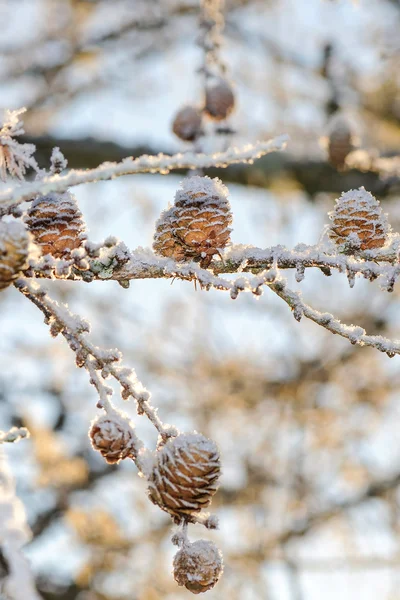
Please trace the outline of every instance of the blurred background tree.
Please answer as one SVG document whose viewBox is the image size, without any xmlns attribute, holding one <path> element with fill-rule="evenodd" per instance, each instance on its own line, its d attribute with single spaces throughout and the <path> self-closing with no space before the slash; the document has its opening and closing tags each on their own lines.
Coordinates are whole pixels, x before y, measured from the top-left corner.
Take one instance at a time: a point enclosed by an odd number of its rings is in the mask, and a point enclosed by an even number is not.
<svg viewBox="0 0 400 600">
<path fill-rule="evenodd" d="M 289 319 L 287 307 L 269 293 L 259 300 L 242 294 L 234 303 L 228 295 L 195 290 L 183 281 L 142 280 L 123 291 L 115 282 L 50 282 L 52 293 L 94 322 L 96 344 L 119 347 L 145 383 L 150 383 L 164 419 L 184 430 L 195 428 L 219 442 L 224 470 L 221 487 L 212 505 L 220 520 L 220 531 L 205 533 L 224 550 L 225 576 L 207 597 L 247 600 L 311 600 L 318 598 L 398 599 L 400 569 L 399 528 L 400 521 L 399 358 L 351 345 L 312 324 Z M 206 171 L 228 183 L 234 218 L 233 242 L 259 245 L 317 243 L 335 197 L 342 191 L 363 185 L 380 199 L 394 229 L 399 232 L 398 179 L 369 170 L 336 168 L 321 141 L 343 117 L 359 144 L 387 158 L 400 153 L 400 3 L 392 0 L 353 3 L 349 0 L 226 0 L 223 56 L 236 89 L 237 105 L 227 133 L 211 125 L 201 143 L 206 152 L 288 131 L 291 136 L 290 148 L 249 165 Z M 134 463 L 107 466 L 92 450 L 86 433 L 97 401 L 84 373 L 77 370 L 63 341 L 50 339 L 39 315 L 11 288 L 0 295 L 0 429 L 22 424 L 30 429 L 32 439 L 6 449 L 34 535 L 26 550 L 45 600 L 162 600 L 189 596 L 171 578 L 170 520 L 145 498 L 145 483 L 136 477 Z M 27 105 L 25 142 L 36 143 L 39 166 L 47 166 L 52 146 L 60 146 L 73 169 L 97 166 L 101 161 L 186 148 L 171 132 L 172 117 L 183 104 L 202 102 L 201 49 L 197 47 L 199 8 L 198 1 L 84 0 L 1 0 L 0 79 L 2 109 Z M 140 176 L 75 188 L 93 240 L 116 234 L 131 247 L 151 245 L 155 220 L 174 194 L 181 176 Z M 315 305 L 374 333 L 400 339 L 398 287 L 390 295 L 362 279 L 350 290 L 345 276 L 308 272 L 305 281 L 298 285 Z M 154 443 L 154 431 L 139 421 L 141 437 Z"/>
</svg>

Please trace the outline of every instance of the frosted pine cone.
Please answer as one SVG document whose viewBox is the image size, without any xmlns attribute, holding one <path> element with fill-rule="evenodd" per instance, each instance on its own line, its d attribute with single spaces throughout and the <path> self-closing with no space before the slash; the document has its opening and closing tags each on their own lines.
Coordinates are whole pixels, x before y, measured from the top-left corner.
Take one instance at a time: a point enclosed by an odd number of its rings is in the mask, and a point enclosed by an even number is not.
<svg viewBox="0 0 400 600">
<path fill-rule="evenodd" d="M 186 106 L 179 110 L 174 119 L 172 126 L 173 132 L 182 140 L 190 142 L 194 141 L 202 134 L 202 119 L 200 111 L 196 108 L 191 106 Z"/>
<path fill-rule="evenodd" d="M 345 166 L 346 158 L 350 152 L 354 151 L 355 145 L 355 139 L 350 124 L 343 118 L 338 118 L 337 120 L 333 121 L 330 130 L 327 149 L 329 162 L 338 170 L 343 170 Z"/>
<path fill-rule="evenodd" d="M 386 216 L 383 212 L 379 202 L 373 195 L 362 187 L 357 190 L 351 190 L 342 194 L 340 198 L 336 200 L 336 205 L 333 211 L 329 213 L 329 217 L 332 221 L 329 231 L 329 235 L 334 242 L 338 245 L 346 244 L 348 250 L 369 250 L 385 246 L 390 229 Z"/>
<path fill-rule="evenodd" d="M 181 434 L 167 442 L 157 453 L 157 460 L 149 480 L 149 496 L 153 503 L 174 516 L 176 522 L 186 519 L 209 505 L 217 489 L 220 472 L 220 462 L 219 453 L 215 443 L 200 434 L 195 433 L 191 434 Z"/>
<path fill-rule="evenodd" d="M 208 116 L 218 121 L 227 119 L 226 118 L 230 115 L 234 108 L 235 102 L 234 94 L 231 87 L 227 81 L 223 79 L 219 79 L 208 85 L 206 89 L 205 110 Z"/>
<path fill-rule="evenodd" d="M 201 266 L 205 268 L 210 264 L 212 257 L 225 247 L 230 240 L 230 225 L 232 221 L 232 216 L 229 202 L 227 198 L 228 190 L 218 178 L 212 179 L 208 177 L 193 176 L 183 180 L 180 190 L 176 193 L 174 206 L 163 212 L 156 225 L 156 230 L 153 247 L 155 252 L 165 256 L 172 257 L 176 260 L 193 260 L 200 261 Z"/>
<path fill-rule="evenodd" d="M 30 241 L 30 236 L 27 230 L 21 222 L 8 222 L 0 221 L 0 290 L 4 289 L 10 285 L 19 275 L 21 271 L 26 265 Z"/>
<path fill-rule="evenodd" d="M 186 543 L 177 553 L 174 558 L 173 565 L 174 578 L 180 586 L 184 586 L 195 595 L 210 590 L 218 581 L 223 571 L 223 564 L 221 552 L 217 548 L 214 543 L 204 540 L 199 540 L 193 543 Z"/>
<path fill-rule="evenodd" d="M 119 461 L 128 457 L 135 458 L 134 438 L 132 434 L 133 425 L 116 411 L 111 416 L 107 414 L 96 418 L 93 422 L 89 431 L 89 435 L 92 445 L 95 450 L 99 451 L 108 463 L 113 464 L 118 463 Z"/>
<path fill-rule="evenodd" d="M 40 196 L 33 201 L 26 217 L 26 222 L 35 239 L 36 243 L 41 247 L 44 255 L 49 254 L 57 258 L 69 258 L 72 250 L 80 247 L 83 241 L 85 226 L 74 196 L 69 191 L 61 194 L 57 193 L 51 193 L 45 196 Z"/>
<path fill-rule="evenodd" d="M 175 213 L 175 207 L 164 211 L 156 224 L 156 229 L 153 246 L 155 252 L 164 256 L 172 258 L 177 261 L 185 261 L 185 251 L 180 240 L 176 238 L 174 234 L 176 218 Z"/>
</svg>

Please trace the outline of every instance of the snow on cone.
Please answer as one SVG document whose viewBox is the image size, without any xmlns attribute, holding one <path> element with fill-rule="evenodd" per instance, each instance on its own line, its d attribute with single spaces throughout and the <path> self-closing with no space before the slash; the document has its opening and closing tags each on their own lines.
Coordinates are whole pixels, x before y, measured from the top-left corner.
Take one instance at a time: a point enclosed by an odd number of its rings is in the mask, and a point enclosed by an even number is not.
<svg viewBox="0 0 400 600">
<path fill-rule="evenodd" d="M 70 258 L 71 252 L 82 245 L 84 237 L 85 225 L 80 211 L 77 205 L 75 198 L 69 191 L 62 193 L 51 193 L 45 196 L 39 196 L 32 203 L 25 220 L 36 242 L 42 249 L 44 255 L 49 254 L 56 258 Z"/>
<path fill-rule="evenodd" d="M 121 415 L 116 410 L 110 415 L 106 414 L 96 418 L 92 423 L 89 431 L 89 435 L 92 446 L 96 451 L 99 451 L 108 463 L 114 464 L 128 457 L 133 459 L 136 458 L 136 449 L 135 438 L 133 430 L 133 423 Z"/>
<path fill-rule="evenodd" d="M 157 452 L 155 465 L 149 479 L 149 496 L 152 502 L 175 517 L 175 521 L 179 522 L 193 514 L 198 513 L 209 505 L 217 489 L 220 472 L 220 459 L 218 450 L 214 442 L 197 433 L 181 434 L 170 440 Z"/>
<path fill-rule="evenodd" d="M 26 268 L 30 242 L 30 236 L 25 226 L 20 222 L 10 222 L 0 221 L 0 291 L 9 286 L 19 275 L 22 269 Z"/>
<path fill-rule="evenodd" d="M 387 241 L 388 236 L 390 229 L 386 216 L 383 212 L 379 202 L 373 195 L 362 187 L 357 190 L 351 190 L 343 194 L 336 200 L 336 204 L 334 210 L 327 214 L 332 222 L 329 229 L 329 237 L 338 245 L 345 245 L 345 250 L 370 250 L 383 247 Z"/>
<path fill-rule="evenodd" d="M 184 586 L 195 595 L 210 590 L 218 581 L 223 571 L 223 566 L 222 555 L 214 543 L 204 540 L 199 540 L 192 543 L 185 543 L 182 548 L 178 551 L 174 558 L 173 567 L 174 578 L 180 586 Z"/>
<path fill-rule="evenodd" d="M 177 261 L 198 260 L 203 268 L 208 267 L 214 255 L 219 253 L 228 243 L 230 239 L 232 216 L 228 199 L 228 191 L 226 187 L 218 178 L 212 179 L 208 177 L 193 176 L 184 179 L 175 197 L 175 203 L 173 207 L 163 212 L 156 224 L 156 229 L 153 246 L 155 252 L 164 256 L 172 257 Z"/>
</svg>

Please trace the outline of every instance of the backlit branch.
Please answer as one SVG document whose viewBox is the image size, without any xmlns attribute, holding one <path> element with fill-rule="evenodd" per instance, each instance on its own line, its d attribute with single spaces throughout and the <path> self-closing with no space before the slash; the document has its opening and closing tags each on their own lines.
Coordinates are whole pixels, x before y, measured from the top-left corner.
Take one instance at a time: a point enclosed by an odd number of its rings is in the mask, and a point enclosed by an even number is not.
<svg viewBox="0 0 400 600">
<path fill-rule="evenodd" d="M 165 155 L 151 156 L 144 155 L 135 159 L 129 157 L 118 163 L 104 163 L 95 169 L 87 170 L 71 170 L 65 175 L 55 175 L 48 177 L 7 190 L 0 194 L 0 216 L 7 213 L 11 207 L 22 202 L 27 201 L 38 195 L 43 195 L 53 192 L 64 192 L 70 187 L 86 183 L 109 180 L 122 176 L 141 173 L 158 173 L 165 174 L 174 169 L 196 169 L 208 167 L 224 167 L 236 163 L 251 163 L 255 160 L 269 153 L 282 150 L 286 147 L 288 136 L 283 135 L 264 142 L 258 142 L 253 145 L 247 145 L 241 148 L 230 148 L 226 151 L 209 155 L 190 152 L 177 154 L 172 156 Z"/>
</svg>

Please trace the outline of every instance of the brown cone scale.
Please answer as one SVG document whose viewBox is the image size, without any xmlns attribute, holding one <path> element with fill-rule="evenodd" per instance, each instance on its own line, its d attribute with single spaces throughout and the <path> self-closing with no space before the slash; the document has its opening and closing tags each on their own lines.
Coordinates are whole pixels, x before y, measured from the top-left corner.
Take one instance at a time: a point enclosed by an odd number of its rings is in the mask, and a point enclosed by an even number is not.
<svg viewBox="0 0 400 600">
<path fill-rule="evenodd" d="M 335 209 L 328 215 L 332 222 L 329 229 L 329 237 L 338 245 L 342 245 L 346 246 L 351 250 L 352 248 L 365 251 L 381 248 L 386 244 L 388 235 L 390 232 L 390 227 L 380 205 L 379 201 L 362 187 L 357 190 L 351 190 L 343 194 L 336 202 Z"/>
<path fill-rule="evenodd" d="M 83 241 L 83 234 L 85 227 L 82 216 L 75 199 L 73 195 L 68 192 L 61 194 L 54 193 L 36 198 L 32 203 L 26 218 L 26 222 L 37 244 L 41 246 L 43 255 L 50 254 L 56 258 L 70 258 L 71 251 L 81 246 Z"/>
<path fill-rule="evenodd" d="M 89 431 L 89 435 L 92 446 L 95 450 L 100 452 L 105 459 L 110 464 L 114 464 L 128 457 L 134 458 L 133 438 L 130 432 L 129 425 L 125 423 L 123 419 L 118 416 L 114 416 L 103 415 L 93 422 Z"/>
<path fill-rule="evenodd" d="M 156 225 L 153 247 L 155 252 L 164 256 L 173 258 L 178 261 L 185 261 L 196 260 L 204 268 L 208 267 L 214 255 L 219 253 L 230 241 L 232 215 L 227 197 L 228 191 L 219 179 L 211 179 L 207 177 L 194 176 L 185 179 L 182 183 L 182 188 L 176 194 L 174 206 L 163 212 Z"/>
<path fill-rule="evenodd" d="M 153 503 L 172 515 L 177 523 L 183 519 L 190 520 L 190 516 L 198 513 L 209 505 L 217 489 L 220 472 L 220 461 L 218 449 L 212 441 L 200 434 L 182 434 L 168 441 L 157 453 L 156 462 L 149 480 L 149 496 Z"/>
</svg>

